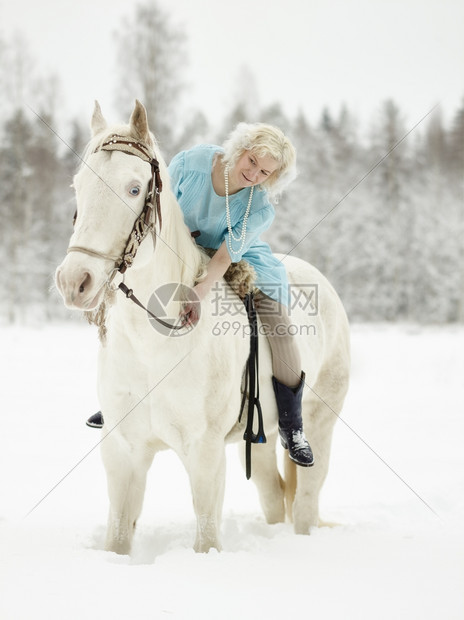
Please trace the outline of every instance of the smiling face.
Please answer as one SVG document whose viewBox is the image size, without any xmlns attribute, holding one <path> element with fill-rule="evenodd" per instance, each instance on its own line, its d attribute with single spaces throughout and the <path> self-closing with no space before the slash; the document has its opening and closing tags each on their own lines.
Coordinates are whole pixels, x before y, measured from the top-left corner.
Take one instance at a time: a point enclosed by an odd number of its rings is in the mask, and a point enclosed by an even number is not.
<svg viewBox="0 0 464 620">
<path fill-rule="evenodd" d="M 238 191 L 244 188 L 260 184 L 269 179 L 272 174 L 275 173 L 278 167 L 278 162 L 272 157 L 268 155 L 258 156 L 251 151 L 244 151 L 237 161 L 235 165 L 229 172 L 229 181 L 232 191 Z"/>
</svg>

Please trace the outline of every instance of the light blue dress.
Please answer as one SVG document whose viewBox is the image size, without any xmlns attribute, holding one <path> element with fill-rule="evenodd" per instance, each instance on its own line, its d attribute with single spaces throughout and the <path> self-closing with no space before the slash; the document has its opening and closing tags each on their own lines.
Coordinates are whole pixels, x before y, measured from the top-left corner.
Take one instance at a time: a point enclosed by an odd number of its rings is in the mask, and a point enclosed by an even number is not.
<svg viewBox="0 0 464 620">
<path fill-rule="evenodd" d="M 265 191 L 255 186 L 244 245 L 240 252 L 241 241 L 237 242 L 229 236 L 226 217 L 225 198 L 215 193 L 211 176 L 213 160 L 216 153 L 223 152 L 220 147 L 212 145 L 199 145 L 187 151 L 182 151 L 172 159 L 169 167 L 172 189 L 182 209 L 187 226 L 192 231 L 199 230 L 201 234 L 196 240 L 199 245 L 206 248 L 218 249 L 225 240 L 232 262 L 237 262 L 243 258 L 254 267 L 257 277 L 256 286 L 264 293 L 273 299 L 287 306 L 289 305 L 289 288 L 285 269 L 282 263 L 273 255 L 269 245 L 261 240 L 260 236 L 272 223 L 275 213 Z M 233 233 L 236 238 L 240 236 L 244 214 L 248 204 L 250 189 L 245 188 L 229 197 L 231 225 Z"/>
</svg>

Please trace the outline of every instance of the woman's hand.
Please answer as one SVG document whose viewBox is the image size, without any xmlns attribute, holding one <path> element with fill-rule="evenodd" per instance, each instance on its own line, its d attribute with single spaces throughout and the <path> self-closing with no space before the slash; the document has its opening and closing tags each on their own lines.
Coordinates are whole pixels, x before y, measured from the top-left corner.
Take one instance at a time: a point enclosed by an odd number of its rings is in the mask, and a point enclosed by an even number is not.
<svg viewBox="0 0 464 620">
<path fill-rule="evenodd" d="M 200 314 L 200 302 L 187 302 L 183 307 L 180 313 L 180 317 L 182 325 L 187 327 L 194 327 L 199 320 Z"/>
<path fill-rule="evenodd" d="M 192 289 L 190 289 L 190 293 L 191 299 L 185 302 L 181 310 L 180 315 L 181 321 L 184 326 L 194 327 L 199 320 L 201 311 L 201 303 L 210 290 L 210 286 L 205 286 L 204 283 L 199 283 Z"/>
</svg>

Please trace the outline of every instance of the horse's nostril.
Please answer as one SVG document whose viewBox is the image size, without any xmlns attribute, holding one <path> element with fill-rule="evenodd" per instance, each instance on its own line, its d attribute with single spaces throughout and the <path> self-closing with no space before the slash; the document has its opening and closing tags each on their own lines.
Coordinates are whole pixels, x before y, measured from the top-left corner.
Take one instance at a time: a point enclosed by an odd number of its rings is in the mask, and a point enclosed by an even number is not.
<svg viewBox="0 0 464 620">
<path fill-rule="evenodd" d="M 89 286 L 91 279 L 90 275 L 87 273 L 86 273 L 79 287 L 79 292 L 80 294 L 84 293 L 86 288 Z"/>
</svg>

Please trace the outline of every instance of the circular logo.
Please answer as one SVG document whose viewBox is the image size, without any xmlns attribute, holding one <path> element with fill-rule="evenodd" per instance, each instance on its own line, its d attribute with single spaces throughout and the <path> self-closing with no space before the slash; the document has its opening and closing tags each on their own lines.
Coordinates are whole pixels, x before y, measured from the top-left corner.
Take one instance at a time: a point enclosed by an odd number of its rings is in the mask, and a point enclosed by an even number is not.
<svg viewBox="0 0 464 620">
<path fill-rule="evenodd" d="M 195 328 L 196 324 L 200 317 L 201 307 L 200 301 L 194 289 L 183 284 L 179 283 L 167 283 L 157 288 L 150 297 L 147 308 L 149 312 L 148 317 L 150 324 L 157 332 L 170 337 L 178 337 L 183 336 L 189 333 Z M 189 323 L 184 313 L 188 311 Z"/>
</svg>

